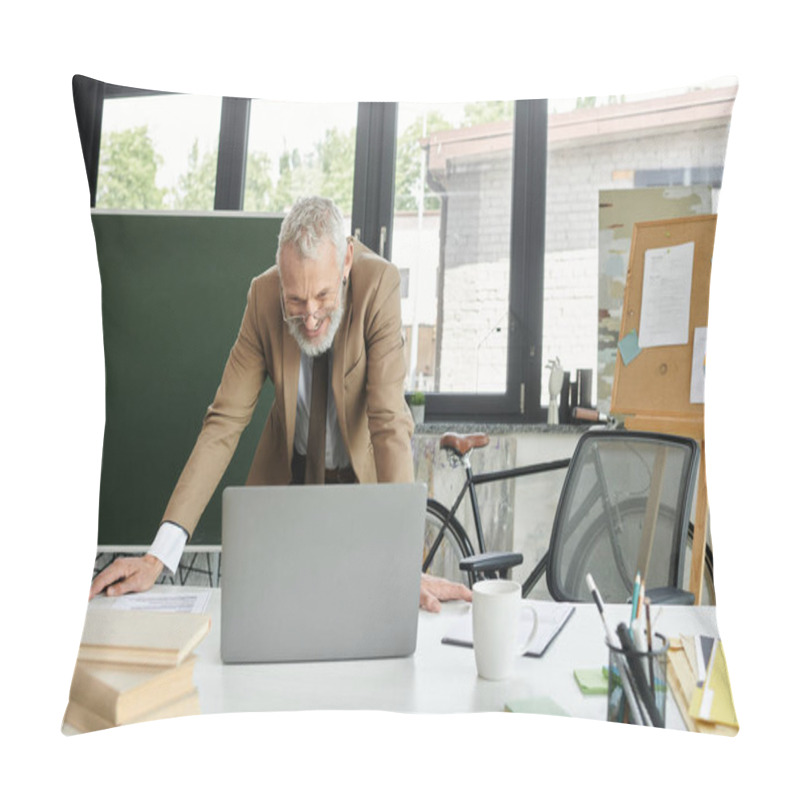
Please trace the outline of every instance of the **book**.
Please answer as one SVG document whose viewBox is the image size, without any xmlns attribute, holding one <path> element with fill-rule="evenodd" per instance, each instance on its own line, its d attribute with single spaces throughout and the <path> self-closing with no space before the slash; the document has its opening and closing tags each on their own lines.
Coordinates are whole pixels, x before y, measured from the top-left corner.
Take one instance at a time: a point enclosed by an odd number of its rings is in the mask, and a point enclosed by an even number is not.
<svg viewBox="0 0 800 800">
<path fill-rule="evenodd" d="M 538 617 L 537 632 L 525 656 L 540 657 L 563 627 L 574 611 L 574 605 L 545 601 L 522 601 L 535 609 Z M 442 639 L 442 643 L 469 647 L 473 647 L 472 628 L 472 608 L 468 612 L 454 620 L 453 624 Z M 523 635 L 529 624 L 529 615 L 521 613 L 520 620 L 520 642 L 524 641 Z"/>
<path fill-rule="evenodd" d="M 124 724 L 193 691 L 193 671 L 197 657 L 191 654 L 177 666 L 168 668 L 78 660 L 74 671 L 69 698 L 108 721 L 113 725 Z"/>
<path fill-rule="evenodd" d="M 146 713 L 122 723 L 117 724 L 72 699 L 68 703 L 63 722 L 65 726 L 70 726 L 80 733 L 96 731 L 116 727 L 120 724 L 132 724 L 140 722 L 200 714 L 200 707 L 197 689 L 193 690 L 179 698 L 173 700 Z"/>
<path fill-rule="evenodd" d="M 191 613 L 102 609 L 90 609 L 87 614 L 78 655 L 79 660 L 110 662 L 168 667 L 180 664 L 207 634 L 210 628 L 211 616 Z"/>
</svg>

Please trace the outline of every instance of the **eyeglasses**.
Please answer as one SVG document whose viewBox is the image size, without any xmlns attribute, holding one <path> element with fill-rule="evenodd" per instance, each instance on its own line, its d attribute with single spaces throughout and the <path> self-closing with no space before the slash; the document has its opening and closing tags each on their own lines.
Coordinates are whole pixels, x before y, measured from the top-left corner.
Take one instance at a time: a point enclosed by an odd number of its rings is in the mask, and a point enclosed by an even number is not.
<svg viewBox="0 0 800 800">
<path fill-rule="evenodd" d="M 285 322 L 306 325 L 308 318 L 312 318 L 315 323 L 313 330 L 318 330 L 323 324 L 327 320 L 331 317 L 336 310 L 341 299 L 342 291 L 338 293 L 336 302 L 330 306 L 326 306 L 315 311 L 304 314 L 287 315 L 282 285 L 280 291 L 280 299 L 283 318 Z"/>
</svg>

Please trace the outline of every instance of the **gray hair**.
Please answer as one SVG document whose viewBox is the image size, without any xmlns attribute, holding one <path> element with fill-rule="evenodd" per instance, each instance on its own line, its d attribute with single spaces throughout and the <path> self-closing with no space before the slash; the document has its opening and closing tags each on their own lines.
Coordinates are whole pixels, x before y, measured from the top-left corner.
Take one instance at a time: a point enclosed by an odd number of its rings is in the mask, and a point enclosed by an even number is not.
<svg viewBox="0 0 800 800">
<path fill-rule="evenodd" d="M 346 253 L 347 242 L 344 230 L 344 221 L 341 212 L 331 200 L 316 195 L 297 199 L 281 225 L 278 243 L 278 266 L 280 270 L 281 252 L 285 245 L 293 245 L 302 259 L 316 257 L 320 244 L 328 239 L 334 246 L 341 271 Z"/>
</svg>

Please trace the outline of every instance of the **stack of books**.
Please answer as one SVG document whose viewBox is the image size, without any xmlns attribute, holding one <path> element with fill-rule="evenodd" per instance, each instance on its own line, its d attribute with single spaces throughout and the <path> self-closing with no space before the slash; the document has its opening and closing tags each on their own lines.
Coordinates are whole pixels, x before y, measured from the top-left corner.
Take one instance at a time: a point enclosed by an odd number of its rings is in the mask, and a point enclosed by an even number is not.
<svg viewBox="0 0 800 800">
<path fill-rule="evenodd" d="M 63 723 L 80 732 L 94 731 L 131 723 L 200 713 L 198 694 L 192 677 L 196 659 L 193 650 L 209 631 L 211 618 L 207 615 L 148 611 L 89 609 L 87 615 Z"/>
</svg>

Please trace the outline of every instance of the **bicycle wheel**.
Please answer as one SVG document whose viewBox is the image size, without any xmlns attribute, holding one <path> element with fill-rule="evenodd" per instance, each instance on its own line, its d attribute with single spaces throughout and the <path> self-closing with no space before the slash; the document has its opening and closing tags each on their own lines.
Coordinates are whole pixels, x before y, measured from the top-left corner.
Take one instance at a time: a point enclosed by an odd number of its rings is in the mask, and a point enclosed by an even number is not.
<svg viewBox="0 0 800 800">
<path fill-rule="evenodd" d="M 454 517 L 448 520 L 450 513 L 448 509 L 436 500 L 428 499 L 425 518 L 425 528 L 423 550 L 423 572 L 457 582 L 469 583 L 459 566 L 461 558 L 472 555 L 474 551 L 468 536 L 460 522 Z"/>
<path fill-rule="evenodd" d="M 565 573 L 559 581 L 567 595 L 590 601 L 584 582 L 585 573 L 590 571 L 608 587 L 608 602 L 625 602 L 632 591 L 638 547 L 630 545 L 640 540 L 646 502 L 632 498 L 618 505 L 618 517 L 619 529 L 612 535 L 605 517 L 599 518 L 583 534 L 579 543 L 573 545 L 575 555 L 570 559 Z M 714 604 L 713 573 L 713 558 L 707 545 L 705 556 L 704 595 L 701 599 L 704 604 Z M 675 519 L 675 510 L 663 507 L 658 512 L 657 526 L 664 526 L 667 541 Z M 693 527 L 690 523 L 684 558 L 684 589 L 688 589 L 691 555 Z M 670 556 L 666 552 L 651 559 L 651 568 L 658 563 L 666 564 Z M 666 574 L 653 577 L 657 586 L 661 580 L 666 580 Z"/>
</svg>

